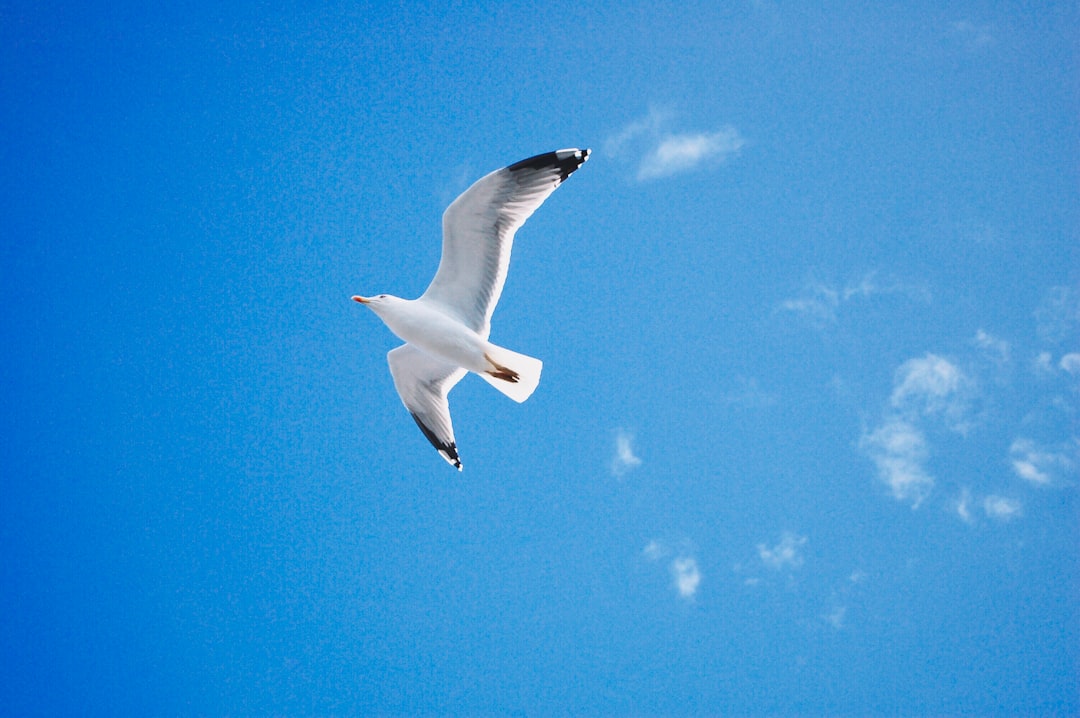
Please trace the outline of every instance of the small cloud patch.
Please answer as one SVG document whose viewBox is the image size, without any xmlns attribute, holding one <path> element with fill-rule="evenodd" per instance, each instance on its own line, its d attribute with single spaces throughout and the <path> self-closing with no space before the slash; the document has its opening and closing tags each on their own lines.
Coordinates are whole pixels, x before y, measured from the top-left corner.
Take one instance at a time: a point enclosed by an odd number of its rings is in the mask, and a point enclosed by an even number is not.
<svg viewBox="0 0 1080 718">
<path fill-rule="evenodd" d="M 611 471 L 614 476 L 620 477 L 641 465 L 642 461 L 634 452 L 633 445 L 633 435 L 621 428 L 616 430 L 614 453 L 611 463 Z"/>
<path fill-rule="evenodd" d="M 701 574 L 696 561 L 693 557 L 679 557 L 671 562 L 671 571 L 677 591 L 683 599 L 692 599 L 696 593 L 701 580 Z"/>
<path fill-rule="evenodd" d="M 693 600 L 696 595 L 702 579 L 702 575 L 696 559 L 692 553 L 689 546 L 683 546 L 679 550 L 675 550 L 662 540 L 653 539 L 642 549 L 642 555 L 649 561 L 654 563 L 667 562 L 673 585 L 680 598 L 688 601 Z"/>
<path fill-rule="evenodd" d="M 607 140 L 605 147 L 612 156 L 619 157 L 638 158 L 635 178 L 639 181 L 654 180 L 692 171 L 711 164 L 717 164 L 738 153 L 747 142 L 734 127 L 727 125 L 713 130 L 693 132 L 668 130 L 675 113 L 653 107 L 646 116 L 629 123 Z"/>
<path fill-rule="evenodd" d="M 1016 500 L 996 495 L 988 495 L 983 502 L 983 508 L 985 513 L 991 519 L 1003 522 L 1007 522 L 1019 517 L 1021 514 L 1021 504 Z"/>
<path fill-rule="evenodd" d="M 860 445 L 876 466 L 879 479 L 889 486 L 892 495 L 896 500 L 910 503 L 916 509 L 930 493 L 935 482 L 923 466 L 929 454 L 925 438 L 918 428 L 904 420 L 892 419 L 862 439 Z"/>
<path fill-rule="evenodd" d="M 842 308 L 852 302 L 887 296 L 898 296 L 926 304 L 932 300 L 929 291 L 924 288 L 895 282 L 882 282 L 875 272 L 870 272 L 857 281 L 843 285 L 814 281 L 809 282 L 798 296 L 781 301 L 776 311 L 794 315 L 816 329 L 823 329 L 837 322 Z"/>
<path fill-rule="evenodd" d="M 655 147 L 646 154 L 639 167 L 637 175 L 637 180 L 647 180 L 665 177 L 692 170 L 708 161 L 721 161 L 738 152 L 746 142 L 733 127 L 726 127 L 714 132 L 700 133 L 668 134 L 663 136 Z"/>
<path fill-rule="evenodd" d="M 1060 482 L 1074 469 L 1074 461 L 1063 451 L 1045 447 L 1030 439 L 1024 438 L 1017 438 L 1010 447 L 1010 458 L 1013 470 L 1018 477 L 1032 484 L 1040 486 L 1049 486 Z"/>
<path fill-rule="evenodd" d="M 1064 371 L 1075 376 L 1080 376 L 1080 353 L 1074 353 L 1064 354 L 1059 363 L 1059 367 Z"/>
<path fill-rule="evenodd" d="M 971 511 L 971 506 L 972 498 L 970 489 L 965 487 L 961 492 L 961 494 L 955 505 L 956 512 L 960 519 L 966 523 L 971 524 L 974 520 Z"/>
<path fill-rule="evenodd" d="M 908 417 L 935 416 L 943 418 L 950 429 L 963 435 L 972 427 L 968 417 L 969 397 L 972 391 L 972 382 L 961 370 L 944 358 L 929 353 L 923 357 L 909 360 L 898 369 L 890 402 L 891 408 Z"/>
<path fill-rule="evenodd" d="M 784 532 L 779 542 L 774 546 L 770 547 L 763 543 L 758 543 L 757 548 L 759 557 L 766 567 L 776 570 L 780 570 L 784 568 L 797 568 L 803 565 L 802 547 L 808 542 L 807 536 L 800 536 L 791 532 Z"/>
</svg>

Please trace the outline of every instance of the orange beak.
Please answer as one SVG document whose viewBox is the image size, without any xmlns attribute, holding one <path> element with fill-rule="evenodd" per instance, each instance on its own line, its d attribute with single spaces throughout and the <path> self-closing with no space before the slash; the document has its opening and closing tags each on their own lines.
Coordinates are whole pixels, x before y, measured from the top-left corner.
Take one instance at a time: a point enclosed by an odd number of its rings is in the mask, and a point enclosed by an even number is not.
<svg viewBox="0 0 1080 718">
<path fill-rule="evenodd" d="M 356 295 L 351 297 L 352 300 L 360 303 L 364 304 L 368 303 L 369 300 L 361 296 Z"/>
</svg>

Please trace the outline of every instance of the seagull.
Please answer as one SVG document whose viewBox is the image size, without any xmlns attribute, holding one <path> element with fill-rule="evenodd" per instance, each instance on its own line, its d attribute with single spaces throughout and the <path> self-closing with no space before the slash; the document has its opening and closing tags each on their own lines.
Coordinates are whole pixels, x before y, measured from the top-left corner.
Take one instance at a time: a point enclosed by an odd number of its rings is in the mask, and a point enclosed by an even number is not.
<svg viewBox="0 0 1080 718">
<path fill-rule="evenodd" d="M 386 294 L 371 297 L 355 296 L 351 299 L 370 308 L 404 344 L 390 351 L 387 356 L 395 389 L 421 431 L 445 460 L 460 471 L 462 467 L 450 418 L 448 394 L 467 372 L 473 372 L 516 402 L 524 402 L 538 386 L 543 362 L 488 342 L 490 321 L 506 280 L 514 234 L 556 188 L 587 160 L 591 150 L 573 148 L 544 153 L 515 163 L 482 177 L 448 206 L 443 215 L 443 244 L 440 264 L 432 282 L 420 298 L 409 300 Z"/>
</svg>

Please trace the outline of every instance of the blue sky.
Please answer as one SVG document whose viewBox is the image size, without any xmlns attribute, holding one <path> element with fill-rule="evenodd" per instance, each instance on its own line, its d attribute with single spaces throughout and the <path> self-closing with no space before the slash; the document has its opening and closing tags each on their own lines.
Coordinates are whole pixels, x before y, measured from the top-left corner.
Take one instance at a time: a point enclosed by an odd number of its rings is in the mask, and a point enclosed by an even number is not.
<svg viewBox="0 0 1080 718">
<path fill-rule="evenodd" d="M 1080 713 L 1080 503 L 1080 114 L 1076 4 L 918 3 L 895 7 L 745 3 L 502 4 L 265 6 L 7 3 L 0 4 L 0 231 L 3 363 L 0 631 L 4 714 L 1046 715 Z M 419 295 L 436 270 L 442 209 L 478 176 L 532 154 L 575 145 L 595 153 L 520 231 L 491 340 L 546 362 L 538 392 L 519 406 L 469 376 L 450 395 L 465 472 L 457 474 L 427 443 L 396 398 L 384 355 L 398 342 L 351 294 Z"/>
</svg>

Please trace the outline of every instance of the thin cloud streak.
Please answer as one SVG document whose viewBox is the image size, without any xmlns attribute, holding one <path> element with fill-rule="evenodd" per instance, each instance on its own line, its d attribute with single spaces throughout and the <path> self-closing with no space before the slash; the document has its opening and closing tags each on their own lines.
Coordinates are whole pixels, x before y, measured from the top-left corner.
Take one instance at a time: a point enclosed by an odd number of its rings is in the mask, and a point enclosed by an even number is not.
<svg viewBox="0 0 1080 718">
<path fill-rule="evenodd" d="M 672 123 L 674 112 L 652 106 L 645 117 L 630 122 L 604 143 L 605 150 L 614 157 L 631 159 L 639 158 L 634 176 L 637 181 L 649 181 L 687 172 L 712 164 L 717 164 L 738 153 L 746 142 L 737 129 L 729 125 L 706 131 L 674 131 L 668 128 Z"/>
<path fill-rule="evenodd" d="M 961 494 L 955 505 L 956 512 L 960 519 L 966 523 L 971 524 L 974 520 L 972 516 L 970 508 L 972 498 L 970 489 L 966 488 L 962 489 Z"/>
<path fill-rule="evenodd" d="M 706 161 L 721 161 L 738 152 L 744 145 L 745 141 L 734 128 L 729 126 L 715 132 L 690 134 L 668 134 L 645 156 L 638 170 L 637 179 L 641 181 L 665 177 L 692 170 Z"/>
<path fill-rule="evenodd" d="M 620 156 L 630 144 L 642 136 L 655 136 L 659 134 L 663 125 L 671 118 L 672 113 L 653 107 L 645 118 L 631 122 L 615 135 L 607 140 L 604 144 L 606 152 L 614 156 Z"/>
<path fill-rule="evenodd" d="M 854 300 L 889 295 L 901 295 L 924 304 L 931 303 L 931 296 L 928 290 L 895 282 L 891 283 L 882 283 L 878 280 L 876 272 L 870 272 L 862 277 L 858 282 L 841 286 L 832 285 L 817 281 L 810 282 L 804 289 L 800 296 L 781 301 L 776 311 L 791 313 L 802 318 L 812 326 L 820 329 L 837 322 L 841 308 L 846 304 Z"/>
<path fill-rule="evenodd" d="M 614 476 L 620 477 L 641 465 L 642 461 L 633 451 L 633 435 L 621 428 L 616 430 L 615 443 L 615 454 L 611 463 L 611 471 Z"/>
<path fill-rule="evenodd" d="M 785 300 L 780 304 L 779 309 L 786 312 L 791 312 L 804 317 L 813 324 L 817 326 L 834 323 L 837 317 L 837 310 L 840 304 L 840 294 L 836 289 L 820 284 L 816 284 L 809 288 L 806 295 L 798 298 Z"/>
<path fill-rule="evenodd" d="M 1028 438 L 1017 438 L 1010 447 L 1010 459 L 1013 470 L 1019 478 L 1038 486 L 1050 486 L 1061 482 L 1064 476 L 1072 472 L 1075 463 L 1065 452 L 1045 447 Z"/>
</svg>

